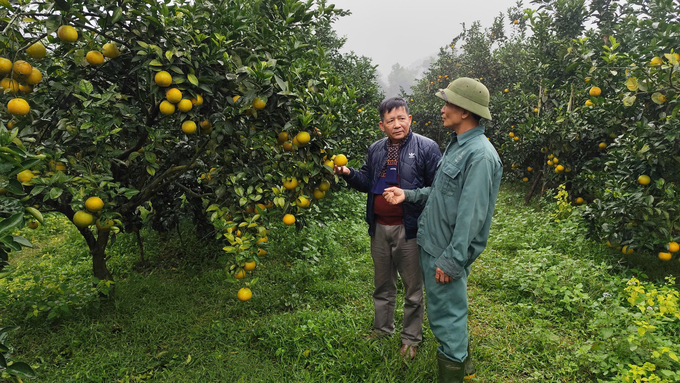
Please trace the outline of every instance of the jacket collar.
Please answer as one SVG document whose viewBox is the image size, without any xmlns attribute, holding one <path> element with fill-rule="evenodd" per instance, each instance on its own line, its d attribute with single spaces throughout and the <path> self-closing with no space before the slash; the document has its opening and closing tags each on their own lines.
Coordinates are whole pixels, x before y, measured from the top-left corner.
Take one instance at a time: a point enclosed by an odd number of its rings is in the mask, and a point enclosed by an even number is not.
<svg viewBox="0 0 680 383">
<path fill-rule="evenodd" d="M 478 126 L 460 135 L 456 135 L 458 145 L 461 146 L 465 144 L 465 143 L 473 138 L 478 136 L 484 134 L 485 130 L 485 126 L 479 125 Z"/>
<path fill-rule="evenodd" d="M 413 130 L 411 129 L 410 129 L 408 135 L 402 139 L 401 143 L 401 147 L 405 146 L 411 139 L 413 134 Z M 389 137 L 386 137 L 384 148 L 387 149 L 387 147 L 390 143 Z"/>
</svg>

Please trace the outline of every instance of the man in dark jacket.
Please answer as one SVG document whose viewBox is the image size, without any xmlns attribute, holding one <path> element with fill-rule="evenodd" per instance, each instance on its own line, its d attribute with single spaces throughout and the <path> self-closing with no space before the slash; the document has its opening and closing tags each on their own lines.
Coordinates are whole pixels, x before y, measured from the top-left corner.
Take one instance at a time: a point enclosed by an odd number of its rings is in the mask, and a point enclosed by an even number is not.
<svg viewBox="0 0 680 383">
<path fill-rule="evenodd" d="M 412 119 L 406 102 L 400 98 L 392 98 L 383 102 L 379 108 L 381 120 L 378 125 L 387 136 L 369 146 L 367 158 L 360 170 L 343 167 L 334 167 L 335 174 L 342 174 L 350 187 L 368 194 L 366 220 L 369 226 L 368 231 L 371 238 L 371 253 L 374 264 L 374 291 L 373 295 L 375 314 L 373 336 L 389 335 L 394 333 L 394 313 L 397 291 L 396 286 L 397 272 L 402 279 L 405 290 L 401 354 L 411 359 L 415 357 L 418 346 L 422 340 L 423 308 L 423 281 L 419 261 L 419 252 L 417 242 L 417 222 L 422 210 L 421 206 L 408 203 L 397 205 L 388 204 L 382 194 L 387 187 L 397 186 L 403 189 L 415 189 L 432 185 L 441 153 L 439 147 L 433 140 L 411 132 L 410 127 Z"/>
</svg>

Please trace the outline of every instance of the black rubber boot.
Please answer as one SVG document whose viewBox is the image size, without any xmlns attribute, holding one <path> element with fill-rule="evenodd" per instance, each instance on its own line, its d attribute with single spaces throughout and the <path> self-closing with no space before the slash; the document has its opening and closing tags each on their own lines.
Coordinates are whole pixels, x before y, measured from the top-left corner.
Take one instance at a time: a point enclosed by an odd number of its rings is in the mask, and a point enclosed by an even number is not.
<svg viewBox="0 0 680 383">
<path fill-rule="evenodd" d="M 471 357 L 470 343 L 468 343 L 468 346 L 467 351 L 468 355 L 465 361 L 464 362 L 464 374 L 465 374 L 464 378 L 465 380 L 474 379 L 476 374 L 476 373 Z"/>
<path fill-rule="evenodd" d="M 464 363 L 455 362 L 451 360 L 442 354 L 437 352 L 437 358 L 439 374 L 438 383 L 463 383 L 465 375 Z"/>
</svg>

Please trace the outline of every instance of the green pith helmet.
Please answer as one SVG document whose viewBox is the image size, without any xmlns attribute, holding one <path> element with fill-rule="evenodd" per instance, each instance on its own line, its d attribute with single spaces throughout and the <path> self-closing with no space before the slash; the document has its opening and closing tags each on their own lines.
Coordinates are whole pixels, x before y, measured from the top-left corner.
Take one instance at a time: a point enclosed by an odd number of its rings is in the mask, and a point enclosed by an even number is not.
<svg viewBox="0 0 680 383">
<path fill-rule="evenodd" d="M 466 77 L 461 77 L 451 82 L 447 88 L 438 90 L 435 95 L 445 101 L 460 107 L 483 118 L 490 120 L 492 119 L 488 107 L 490 98 L 488 89 L 480 82 L 474 79 Z"/>
</svg>

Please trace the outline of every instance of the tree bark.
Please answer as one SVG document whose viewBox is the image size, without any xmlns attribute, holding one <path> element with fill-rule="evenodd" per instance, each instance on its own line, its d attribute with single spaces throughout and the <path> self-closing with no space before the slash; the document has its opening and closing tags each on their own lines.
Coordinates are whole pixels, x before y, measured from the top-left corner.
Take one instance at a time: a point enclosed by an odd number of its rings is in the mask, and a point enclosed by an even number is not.
<svg viewBox="0 0 680 383">
<path fill-rule="evenodd" d="M 542 177 L 543 173 L 542 171 L 538 171 L 531 188 L 528 191 L 526 195 L 524 205 L 529 205 L 531 199 Z"/>
<path fill-rule="evenodd" d="M 143 243 L 139 228 L 136 228 L 135 233 L 136 233 L 137 241 L 139 247 L 140 253 L 140 260 L 142 264 L 146 264 L 146 262 L 144 256 L 144 250 Z"/>
<path fill-rule="evenodd" d="M 96 278 L 100 280 L 104 280 L 113 281 L 113 277 L 107 266 L 106 248 L 109 238 L 110 230 L 106 230 L 100 229 L 93 247 L 90 247 L 90 253 L 92 257 L 93 265 L 93 273 Z"/>
</svg>

